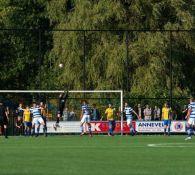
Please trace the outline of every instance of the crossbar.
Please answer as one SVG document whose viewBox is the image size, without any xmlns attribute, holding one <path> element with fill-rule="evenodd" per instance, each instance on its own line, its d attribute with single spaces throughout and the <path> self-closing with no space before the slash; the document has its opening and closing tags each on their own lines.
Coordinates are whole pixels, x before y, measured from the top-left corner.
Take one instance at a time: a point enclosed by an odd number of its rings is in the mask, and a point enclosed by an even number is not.
<svg viewBox="0 0 195 175">
<path fill-rule="evenodd" d="M 62 90 L 0 90 L 0 93 L 63 93 L 67 91 Z M 71 90 L 67 92 L 71 93 L 121 93 L 122 90 Z"/>
</svg>

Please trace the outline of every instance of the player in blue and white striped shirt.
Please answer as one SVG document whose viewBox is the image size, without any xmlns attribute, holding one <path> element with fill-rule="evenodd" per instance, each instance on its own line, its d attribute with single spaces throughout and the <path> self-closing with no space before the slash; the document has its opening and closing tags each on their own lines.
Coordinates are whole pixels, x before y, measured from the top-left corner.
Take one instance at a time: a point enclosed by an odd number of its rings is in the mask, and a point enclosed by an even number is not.
<svg viewBox="0 0 195 175">
<path fill-rule="evenodd" d="M 36 138 L 39 134 L 40 124 L 41 126 L 42 124 L 45 129 L 45 124 L 42 118 L 41 112 L 41 108 L 37 105 L 35 104 L 37 103 L 33 102 L 33 106 L 34 107 L 30 108 L 30 111 L 32 115 L 33 120 L 32 121 L 33 134 L 33 136 L 35 132 L 36 134 Z"/>
<path fill-rule="evenodd" d="M 124 111 L 126 117 L 127 123 L 128 127 L 129 125 L 130 130 L 130 134 L 133 136 L 135 135 L 135 129 L 133 125 L 132 124 L 133 118 L 133 114 L 135 114 L 139 120 L 139 118 L 140 118 L 136 112 L 129 106 L 127 102 L 125 102 L 125 106 Z"/>
<path fill-rule="evenodd" d="M 187 129 L 188 137 L 184 140 L 188 140 L 192 138 L 193 137 L 191 137 L 195 128 L 195 103 L 194 98 L 190 98 L 190 104 L 188 106 L 188 112 L 186 117 L 187 121 Z"/>
<path fill-rule="evenodd" d="M 92 136 L 91 126 L 90 121 L 91 110 L 89 106 L 85 100 L 84 100 L 82 105 L 81 116 L 81 126 L 80 124 L 81 130 L 81 134 L 80 134 L 81 136 L 85 134 L 84 133 L 83 125 L 86 123 L 88 126 L 89 135 Z"/>
</svg>

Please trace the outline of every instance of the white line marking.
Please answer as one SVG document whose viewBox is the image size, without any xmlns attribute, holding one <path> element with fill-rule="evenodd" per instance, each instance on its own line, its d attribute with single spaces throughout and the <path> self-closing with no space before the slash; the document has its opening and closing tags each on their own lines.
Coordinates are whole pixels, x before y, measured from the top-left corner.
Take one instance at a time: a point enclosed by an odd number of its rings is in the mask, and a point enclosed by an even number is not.
<svg viewBox="0 0 195 175">
<path fill-rule="evenodd" d="M 28 150 L 33 149 L 109 149 L 107 148 L 112 149 L 123 149 L 138 148 L 142 148 L 147 146 L 130 146 L 132 145 L 128 146 L 109 146 L 111 145 L 103 146 L 72 146 L 68 145 L 70 146 L 63 145 L 65 146 L 60 145 L 62 146 L 47 146 L 39 147 L 35 146 L 29 147 L 22 147 L 22 149 L 30 149 Z M 5 148 L 12 149 L 18 149 L 15 147 L 9 146 Z"/>
<path fill-rule="evenodd" d="M 190 148 L 194 147 L 195 149 L 195 143 L 160 143 L 156 144 L 150 144 L 146 145 L 149 147 L 158 148 L 178 148 L 176 147 L 180 148 L 183 148 L 192 147 Z"/>
</svg>

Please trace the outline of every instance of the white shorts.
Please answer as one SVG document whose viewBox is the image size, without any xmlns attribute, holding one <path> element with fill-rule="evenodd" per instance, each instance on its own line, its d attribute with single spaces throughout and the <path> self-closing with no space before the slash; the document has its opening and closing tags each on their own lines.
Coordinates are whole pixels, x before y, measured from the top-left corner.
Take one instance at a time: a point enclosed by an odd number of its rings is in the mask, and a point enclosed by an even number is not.
<svg viewBox="0 0 195 175">
<path fill-rule="evenodd" d="M 33 118 L 32 122 L 33 126 L 35 124 L 36 125 L 44 123 L 44 122 L 42 118 L 43 117 L 37 117 Z"/>
<path fill-rule="evenodd" d="M 131 118 L 127 118 L 126 122 L 127 120 L 127 125 L 133 124 L 132 123 L 133 119 Z"/>
<path fill-rule="evenodd" d="M 189 118 L 187 122 L 189 125 L 195 125 L 195 118 Z"/>
<path fill-rule="evenodd" d="M 90 115 L 88 115 L 84 114 L 81 120 L 81 123 L 86 123 L 84 122 L 89 123 L 90 121 Z"/>
</svg>

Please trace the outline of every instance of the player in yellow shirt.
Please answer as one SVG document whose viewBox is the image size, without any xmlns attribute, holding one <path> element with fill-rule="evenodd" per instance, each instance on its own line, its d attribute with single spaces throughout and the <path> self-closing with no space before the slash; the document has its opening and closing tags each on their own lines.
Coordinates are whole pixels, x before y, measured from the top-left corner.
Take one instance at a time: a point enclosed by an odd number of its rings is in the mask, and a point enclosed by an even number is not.
<svg viewBox="0 0 195 175">
<path fill-rule="evenodd" d="M 113 109 L 111 104 L 109 104 L 108 107 L 105 112 L 107 119 L 109 128 L 108 135 L 109 136 L 113 136 L 113 132 L 115 128 L 115 124 L 116 126 L 114 118 L 114 113 L 115 109 Z"/>
<path fill-rule="evenodd" d="M 168 134 L 169 135 L 170 135 L 170 128 L 172 115 L 171 114 L 171 108 L 167 105 L 169 104 L 165 103 L 163 108 L 162 109 L 162 118 L 164 126 L 164 135 Z M 168 128 L 168 133 L 166 131 Z"/>
<path fill-rule="evenodd" d="M 31 120 L 32 122 L 30 110 L 29 106 L 26 106 L 25 110 L 24 108 L 23 116 L 23 120 L 25 128 L 24 132 L 25 136 L 27 136 L 31 135 L 31 130 L 32 124 Z"/>
</svg>

